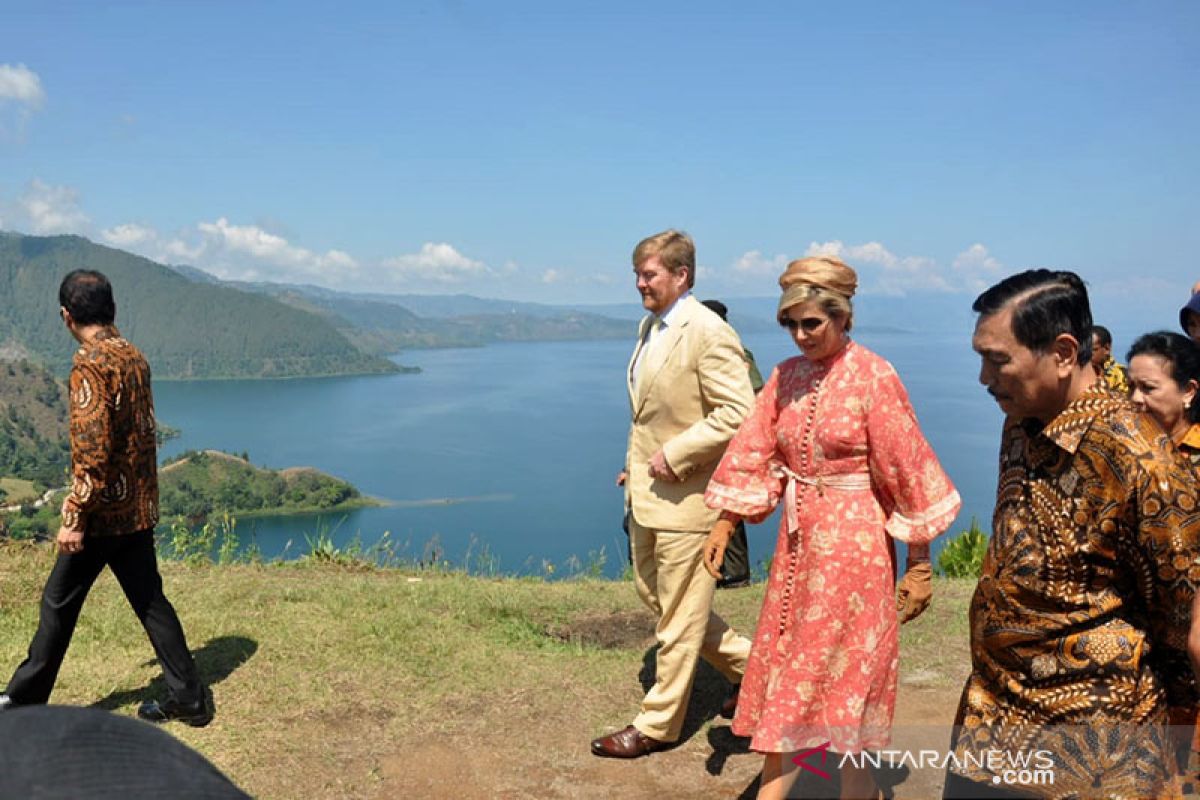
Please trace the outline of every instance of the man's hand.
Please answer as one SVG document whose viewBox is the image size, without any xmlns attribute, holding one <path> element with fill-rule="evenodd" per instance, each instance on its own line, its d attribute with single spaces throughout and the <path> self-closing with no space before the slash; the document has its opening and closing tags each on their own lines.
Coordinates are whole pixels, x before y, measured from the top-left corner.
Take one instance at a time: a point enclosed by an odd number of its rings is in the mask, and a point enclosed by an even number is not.
<svg viewBox="0 0 1200 800">
<path fill-rule="evenodd" d="M 59 553 L 66 555 L 81 552 L 83 548 L 84 533 L 81 531 L 73 530 L 63 526 L 59 529 L 56 540 Z"/>
<path fill-rule="evenodd" d="M 704 567 L 716 579 L 721 579 L 721 568 L 728 543 L 735 529 L 735 524 L 730 519 L 720 518 L 708 536 L 703 548 Z"/>
<path fill-rule="evenodd" d="M 930 604 L 932 592 L 932 568 L 929 562 L 924 561 L 910 564 L 898 587 L 897 596 L 897 610 L 902 624 L 914 619 L 922 613 Z"/>
<path fill-rule="evenodd" d="M 666 482 L 679 482 L 679 478 L 667 462 L 664 453 L 661 449 L 649 460 L 649 474 L 651 478 L 662 480 Z"/>
<path fill-rule="evenodd" d="M 616 486 L 620 487 L 624 485 L 626 481 L 627 477 L 627 473 L 624 469 L 618 472 L 616 479 Z"/>
</svg>

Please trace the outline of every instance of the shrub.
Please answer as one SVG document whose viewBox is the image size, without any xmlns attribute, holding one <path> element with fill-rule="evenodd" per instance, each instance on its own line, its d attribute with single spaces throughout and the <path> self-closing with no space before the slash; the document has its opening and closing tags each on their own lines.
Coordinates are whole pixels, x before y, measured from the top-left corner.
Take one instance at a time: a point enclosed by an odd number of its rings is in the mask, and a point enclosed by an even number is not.
<svg viewBox="0 0 1200 800">
<path fill-rule="evenodd" d="M 988 546 L 988 536 L 979 526 L 977 519 L 972 518 L 970 527 L 947 542 L 945 547 L 938 556 L 937 563 L 939 573 L 947 577 L 966 578 L 977 578 L 981 575 L 983 560 Z"/>
</svg>

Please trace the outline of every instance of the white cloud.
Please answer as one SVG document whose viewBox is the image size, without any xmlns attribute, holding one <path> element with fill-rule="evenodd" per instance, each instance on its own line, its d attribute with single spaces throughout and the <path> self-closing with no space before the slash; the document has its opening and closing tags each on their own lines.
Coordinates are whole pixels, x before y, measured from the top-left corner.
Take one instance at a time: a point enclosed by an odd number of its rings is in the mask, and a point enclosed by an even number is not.
<svg viewBox="0 0 1200 800">
<path fill-rule="evenodd" d="M 558 270 L 554 269 L 548 269 L 543 272 L 541 279 L 542 283 L 546 284 L 550 284 L 558 282 L 562 276 Z"/>
<path fill-rule="evenodd" d="M 462 283 L 469 278 L 485 275 L 488 271 L 486 265 L 482 262 L 468 258 L 449 244 L 428 242 L 423 245 L 418 253 L 403 255 L 387 259 L 381 265 L 386 274 L 395 281 L 402 283 L 417 281 L 431 281 L 435 283 L 450 284 Z"/>
<path fill-rule="evenodd" d="M 341 250 L 330 250 L 322 255 L 291 243 L 285 238 L 254 225 L 235 225 L 222 216 L 214 222 L 200 222 L 196 227 L 202 236 L 199 245 L 190 246 L 181 238 L 167 246 L 183 254 L 189 254 L 220 277 L 251 280 L 310 280 L 316 278 L 336 282 L 352 276 L 359 269 L 356 260 Z"/>
<path fill-rule="evenodd" d="M 205 249 L 203 243 L 191 245 L 179 238 L 175 238 L 162 245 L 162 255 L 157 259 L 167 263 L 194 265 L 204 253 Z"/>
<path fill-rule="evenodd" d="M 157 232 L 150 228 L 136 223 L 128 223 L 115 226 L 101 231 L 100 235 L 104 242 L 118 248 L 127 249 L 157 240 Z"/>
<path fill-rule="evenodd" d="M 40 109 L 45 100 L 45 95 L 38 75 L 22 64 L 0 64 L 0 140 L 19 141 L 23 139 L 26 126 L 34 111 Z"/>
<path fill-rule="evenodd" d="M 45 99 L 45 94 L 43 90 L 39 76 L 22 64 L 13 65 L 9 64 L 0 64 L 0 100 L 7 100 L 16 102 L 32 108 L 40 108 Z"/>
<path fill-rule="evenodd" d="M 789 261 L 787 255 L 777 255 L 772 258 L 767 258 L 758 250 L 750 250 L 734 261 L 733 268 L 736 273 L 747 275 L 767 275 L 776 276 L 781 273 Z"/>
<path fill-rule="evenodd" d="M 951 292 L 958 290 L 947 278 L 934 260 L 923 256 L 898 256 L 877 240 L 858 245 L 847 245 L 838 239 L 824 243 L 812 242 L 805 252 L 805 256 L 834 256 L 857 268 L 864 264 L 879 266 L 881 270 L 874 273 L 859 269 L 860 286 L 865 291 L 901 296 L 912 290 Z"/>
<path fill-rule="evenodd" d="M 33 179 L 30 183 L 26 191 L 18 200 L 18 209 L 27 222 L 30 231 L 37 234 L 84 233 L 91 222 L 79 207 L 79 194 L 76 189 L 66 186 L 55 186 L 47 184 L 38 179 Z"/>
<path fill-rule="evenodd" d="M 982 291 L 994 283 L 1001 277 L 1004 267 L 1000 261 L 990 255 L 986 247 L 979 243 L 975 243 L 955 257 L 952 267 L 959 282 L 967 289 L 973 291 Z"/>
</svg>

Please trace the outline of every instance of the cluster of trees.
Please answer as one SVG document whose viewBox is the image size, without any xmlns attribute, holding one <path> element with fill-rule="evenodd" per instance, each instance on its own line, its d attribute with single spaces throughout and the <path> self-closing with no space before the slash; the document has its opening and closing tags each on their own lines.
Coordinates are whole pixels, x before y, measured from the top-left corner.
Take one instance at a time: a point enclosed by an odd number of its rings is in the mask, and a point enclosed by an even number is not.
<svg viewBox="0 0 1200 800">
<path fill-rule="evenodd" d="M 361 498 L 361 494 L 349 483 L 313 470 L 297 469 L 278 471 L 254 467 L 243 458 L 219 453 L 187 451 L 160 471 L 160 510 L 163 515 L 200 519 L 217 512 L 309 511 L 327 509 Z"/>
<path fill-rule="evenodd" d="M 29 504 L 24 505 L 16 512 L 0 516 L 0 536 L 7 536 L 15 539 L 46 538 L 55 535 L 60 524 L 59 506 L 52 501 L 38 509 Z"/>
<path fill-rule="evenodd" d="M 55 486 L 65 483 L 70 457 L 69 443 L 65 441 L 51 441 L 38 436 L 26 437 L 18 435 L 9 419 L 0 419 L 0 475 L 17 477 L 33 481 L 40 486 Z"/>
<path fill-rule="evenodd" d="M 48 371 L 27 361 L 0 363 L 0 475 L 22 478 L 43 486 L 57 486 L 64 482 L 70 454 L 66 423 L 67 413 L 65 389 Z"/>
</svg>

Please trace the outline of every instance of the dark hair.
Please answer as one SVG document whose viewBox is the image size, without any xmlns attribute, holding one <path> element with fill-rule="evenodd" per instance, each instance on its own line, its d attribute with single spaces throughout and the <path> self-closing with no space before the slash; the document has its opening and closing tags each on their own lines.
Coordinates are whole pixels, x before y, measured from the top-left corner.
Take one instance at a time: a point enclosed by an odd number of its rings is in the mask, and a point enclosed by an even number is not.
<svg viewBox="0 0 1200 800">
<path fill-rule="evenodd" d="M 1107 346 L 1111 347 L 1112 343 L 1112 337 L 1110 332 L 1106 327 L 1098 325 L 1094 325 L 1091 330 L 1091 332 L 1099 341 L 1102 346 Z"/>
<path fill-rule="evenodd" d="M 1080 343 L 1076 363 L 1083 365 L 1090 362 L 1092 320 L 1086 287 L 1078 275 L 1072 272 L 1035 269 L 1010 276 L 988 289 L 976 298 L 971 309 L 984 317 L 991 316 L 1009 305 L 1013 305 L 1012 331 L 1018 343 L 1038 353 L 1045 353 L 1060 334 L 1072 335 Z"/>
<path fill-rule="evenodd" d="M 1181 388 L 1193 379 L 1200 385 L 1200 348 L 1189 338 L 1176 333 L 1165 331 L 1157 331 L 1140 336 L 1129 349 L 1127 356 L 1127 364 L 1137 355 L 1157 356 L 1167 362 L 1171 379 Z M 1200 403 L 1193 403 L 1188 410 L 1188 416 L 1191 422 L 1200 422 Z"/>
<path fill-rule="evenodd" d="M 706 300 L 701 303 L 710 310 L 717 314 L 722 320 L 727 320 L 727 306 L 718 300 Z"/>
<path fill-rule="evenodd" d="M 59 304 L 68 311 L 78 325 L 111 325 L 115 318 L 115 306 L 111 286 L 108 280 L 102 273 L 92 270 L 74 270 L 64 277 L 59 288 Z"/>
</svg>

